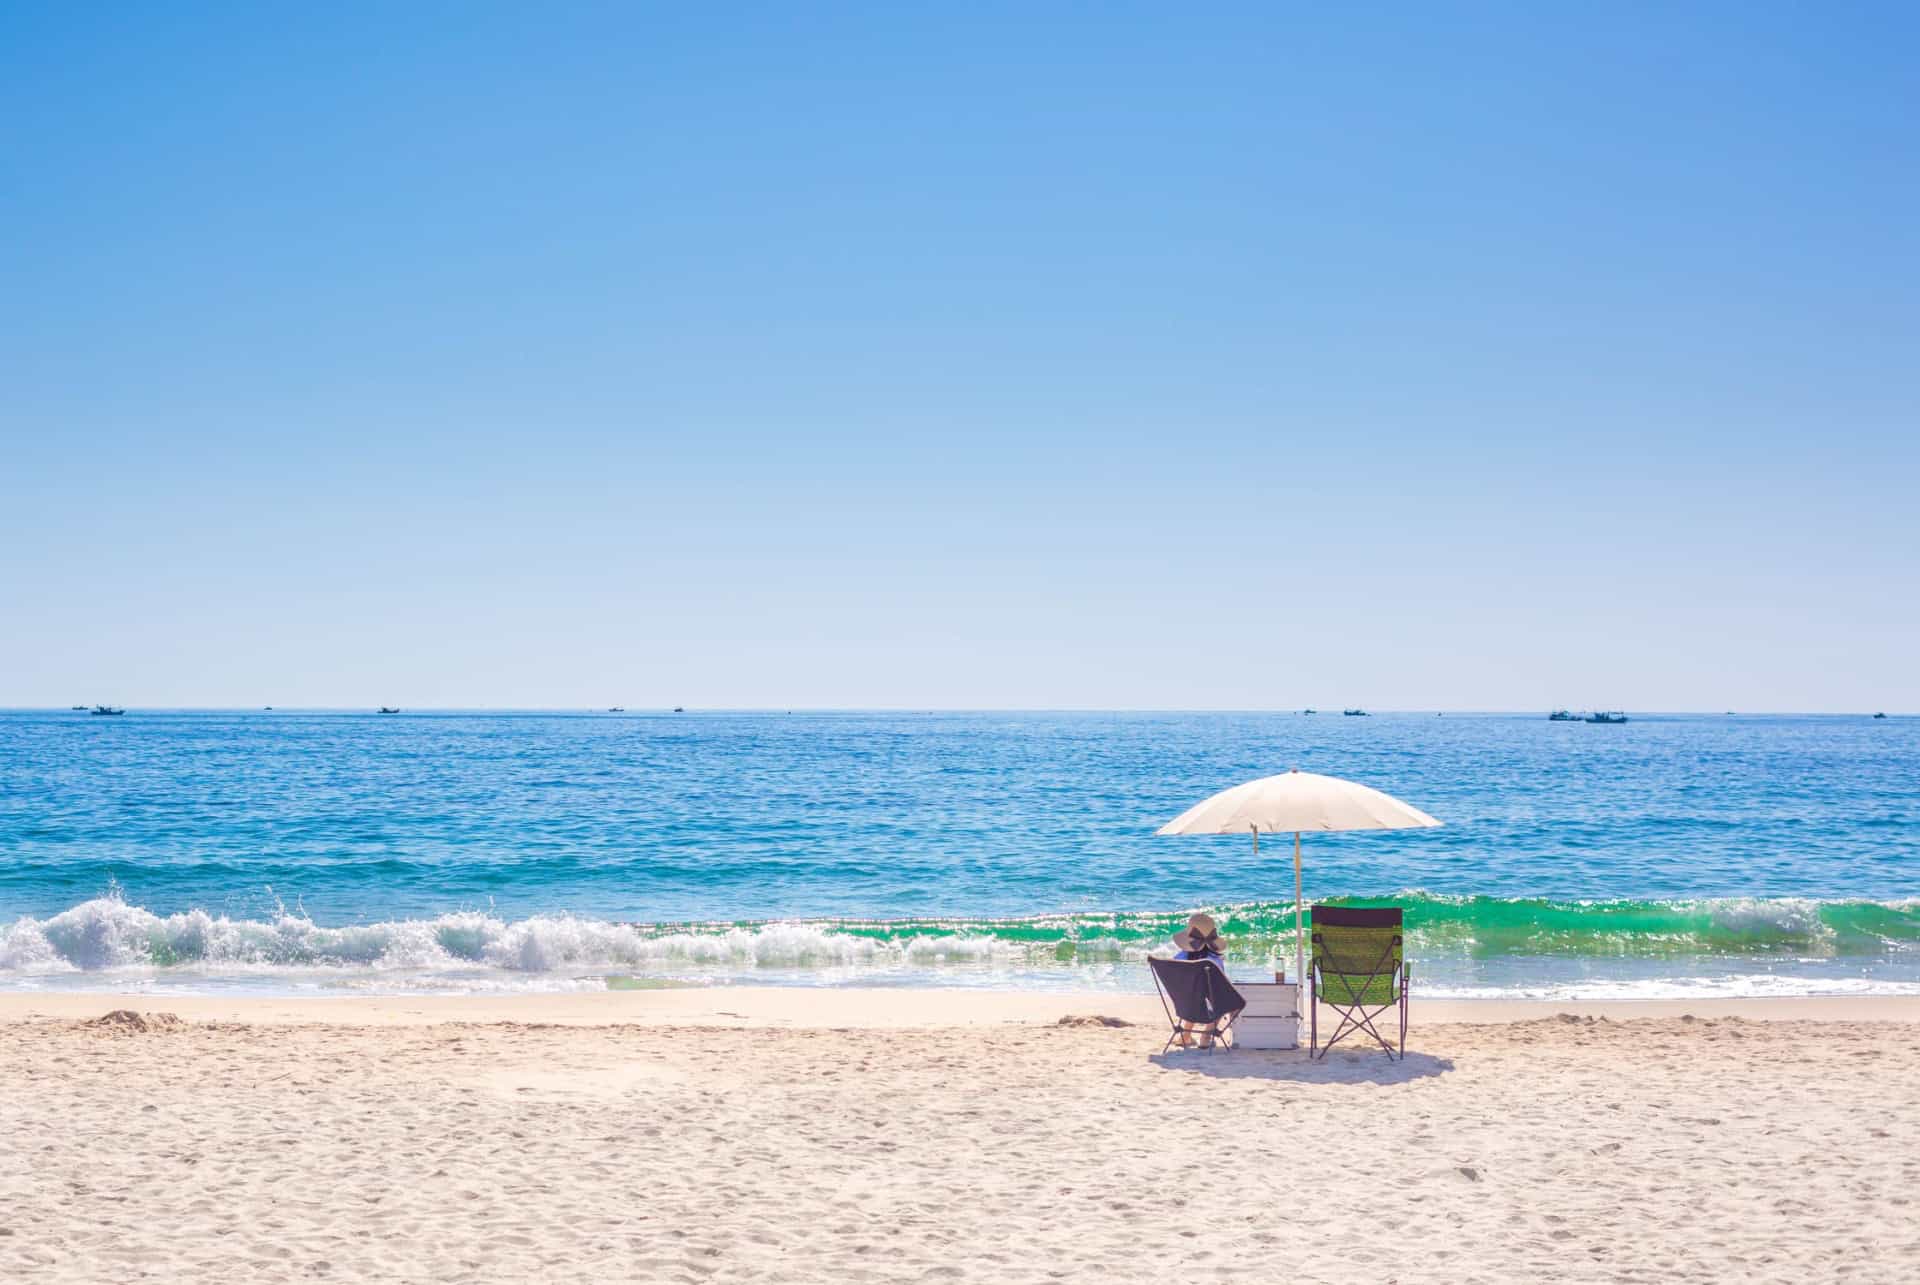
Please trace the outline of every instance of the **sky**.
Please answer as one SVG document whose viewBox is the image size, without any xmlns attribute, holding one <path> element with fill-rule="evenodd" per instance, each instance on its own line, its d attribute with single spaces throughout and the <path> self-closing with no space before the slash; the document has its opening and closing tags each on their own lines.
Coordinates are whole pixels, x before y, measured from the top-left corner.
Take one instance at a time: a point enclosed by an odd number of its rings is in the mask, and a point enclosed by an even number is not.
<svg viewBox="0 0 1920 1285">
<path fill-rule="evenodd" d="M 1920 710 L 1920 13 L 1905 5 L 1218 5 L 0 4 L 0 705 L 540 707 L 1197 708 Z"/>
</svg>

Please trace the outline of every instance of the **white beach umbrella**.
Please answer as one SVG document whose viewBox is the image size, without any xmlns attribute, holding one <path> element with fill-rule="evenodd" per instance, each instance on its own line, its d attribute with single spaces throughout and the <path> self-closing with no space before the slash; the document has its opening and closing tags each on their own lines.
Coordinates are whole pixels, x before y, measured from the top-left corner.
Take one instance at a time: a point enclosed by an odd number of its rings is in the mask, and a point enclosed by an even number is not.
<svg viewBox="0 0 1920 1285">
<path fill-rule="evenodd" d="M 1304 997 L 1304 942 L 1301 858 L 1301 834 L 1308 831 L 1344 831 L 1436 827 L 1442 823 L 1428 814 L 1386 794 L 1352 781 L 1297 770 L 1253 780 L 1212 795 L 1160 828 L 1158 835 L 1251 833 L 1257 855 L 1260 833 L 1293 833 L 1296 894 L 1296 980 Z"/>
</svg>

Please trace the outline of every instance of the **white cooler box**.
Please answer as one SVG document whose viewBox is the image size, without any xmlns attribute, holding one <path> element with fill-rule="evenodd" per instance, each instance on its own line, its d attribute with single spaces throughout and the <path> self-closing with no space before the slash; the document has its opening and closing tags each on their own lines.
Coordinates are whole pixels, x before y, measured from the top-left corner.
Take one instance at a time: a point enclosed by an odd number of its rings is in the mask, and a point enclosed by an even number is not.
<svg viewBox="0 0 1920 1285">
<path fill-rule="evenodd" d="M 1234 1046 L 1249 1049 L 1293 1049 L 1298 1047 L 1297 985 L 1290 983 L 1235 983 L 1235 987 L 1247 1001 L 1246 1007 L 1230 1028 Z"/>
</svg>

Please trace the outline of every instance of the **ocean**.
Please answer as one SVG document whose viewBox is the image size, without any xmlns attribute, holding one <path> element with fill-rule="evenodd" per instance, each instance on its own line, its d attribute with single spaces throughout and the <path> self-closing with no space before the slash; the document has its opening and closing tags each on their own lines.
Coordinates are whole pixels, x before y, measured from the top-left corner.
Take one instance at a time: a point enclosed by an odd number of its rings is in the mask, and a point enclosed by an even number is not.
<svg viewBox="0 0 1920 1285">
<path fill-rule="evenodd" d="M 569 990 L 724 983 L 1149 989 L 1144 960 L 1197 907 L 1221 919 L 1233 968 L 1251 975 L 1292 963 L 1291 845 L 1236 837 L 1157 838 L 1157 826 L 1217 789 L 1294 766 L 1368 783 L 1436 815 L 1443 829 L 1306 836 L 1307 897 L 1405 905 L 1417 994 L 1551 998 L 1920 993 L 1920 720 L 1896 716 L 1636 715 L 1624 726 L 1555 723 L 1531 714 L 582 712 L 131 711 L 117 718 L 47 711 L 0 711 L 0 988 L 326 994 Z"/>
</svg>

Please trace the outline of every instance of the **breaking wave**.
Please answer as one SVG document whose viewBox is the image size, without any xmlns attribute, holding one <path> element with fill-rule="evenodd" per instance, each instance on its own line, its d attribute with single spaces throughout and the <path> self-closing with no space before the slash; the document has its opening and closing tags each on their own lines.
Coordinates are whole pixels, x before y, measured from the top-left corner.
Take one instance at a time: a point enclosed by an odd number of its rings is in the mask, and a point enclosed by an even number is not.
<svg viewBox="0 0 1920 1285">
<path fill-rule="evenodd" d="M 830 919 L 634 925 L 563 914 L 510 920 L 482 911 L 330 927 L 285 908 L 263 918 L 232 918 L 198 909 L 161 915 L 109 894 L 43 919 L 24 917 L 0 929 L 0 987 L 115 978 L 280 978 L 361 989 L 389 984 L 410 989 L 562 989 L 600 986 L 630 978 L 690 983 L 755 980 L 831 983 L 1048 979 L 1067 984 L 1128 972 L 1183 924 L 1187 911 L 1067 914 L 1021 918 Z M 1407 910 L 1408 952 L 1443 989 L 1467 994 L 1526 959 L 1580 970 L 1588 989 L 1609 984 L 1608 961 L 1630 966 L 1638 987 L 1651 971 L 1684 975 L 1687 960 L 1770 969 L 1781 963 L 1896 965 L 1920 978 L 1920 901 L 1820 901 L 1794 898 L 1576 902 L 1539 899 L 1455 898 L 1412 893 L 1389 899 L 1351 899 L 1342 904 L 1399 904 Z M 1231 961 L 1251 968 L 1286 964 L 1294 950 L 1292 905 L 1268 902 L 1214 908 Z M 1503 980 L 1490 990 L 1512 994 Z"/>
</svg>

